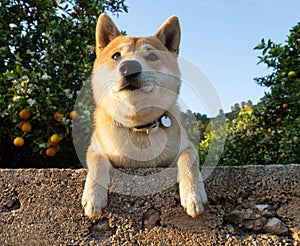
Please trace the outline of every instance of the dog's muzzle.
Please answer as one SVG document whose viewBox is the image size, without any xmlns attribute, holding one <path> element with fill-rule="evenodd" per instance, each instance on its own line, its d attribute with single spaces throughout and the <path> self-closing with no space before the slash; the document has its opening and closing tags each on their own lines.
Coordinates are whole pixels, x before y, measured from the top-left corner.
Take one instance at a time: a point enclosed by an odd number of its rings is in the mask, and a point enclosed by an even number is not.
<svg viewBox="0 0 300 246">
<path fill-rule="evenodd" d="M 123 90 L 134 91 L 134 90 L 142 88 L 142 85 L 140 80 L 140 76 L 139 76 L 142 72 L 142 67 L 140 63 L 138 61 L 134 60 L 129 60 L 122 62 L 119 67 L 119 71 L 122 78 L 120 89 L 121 90 Z"/>
</svg>

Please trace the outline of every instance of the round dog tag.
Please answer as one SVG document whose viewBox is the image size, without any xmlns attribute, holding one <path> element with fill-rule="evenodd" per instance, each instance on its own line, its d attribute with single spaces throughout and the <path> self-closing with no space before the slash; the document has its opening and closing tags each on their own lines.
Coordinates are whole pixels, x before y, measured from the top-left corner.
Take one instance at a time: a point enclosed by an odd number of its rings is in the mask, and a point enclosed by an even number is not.
<svg viewBox="0 0 300 246">
<path fill-rule="evenodd" d="M 164 116 L 161 118 L 161 122 L 164 127 L 170 127 L 171 125 L 171 120 L 168 116 Z"/>
</svg>

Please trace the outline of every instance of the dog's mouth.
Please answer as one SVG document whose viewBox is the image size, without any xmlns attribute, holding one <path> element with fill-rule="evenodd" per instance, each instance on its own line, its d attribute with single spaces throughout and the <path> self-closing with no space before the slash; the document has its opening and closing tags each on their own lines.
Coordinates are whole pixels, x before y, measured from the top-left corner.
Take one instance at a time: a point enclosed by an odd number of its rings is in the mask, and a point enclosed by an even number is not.
<svg viewBox="0 0 300 246">
<path fill-rule="evenodd" d="M 127 86 L 121 89 L 120 91 L 133 91 L 139 89 L 139 87 L 134 86 L 130 85 L 128 86 Z"/>
<path fill-rule="evenodd" d="M 119 91 L 132 91 L 137 90 L 142 88 L 142 86 L 140 82 L 136 79 L 132 80 L 123 79 L 120 86 Z"/>
<path fill-rule="evenodd" d="M 132 80 L 123 79 L 119 87 L 119 92 L 132 92 L 140 90 L 142 92 L 143 92 L 147 93 L 152 91 L 153 85 L 150 83 L 145 83 L 142 81 L 138 79 L 130 79 Z"/>
</svg>

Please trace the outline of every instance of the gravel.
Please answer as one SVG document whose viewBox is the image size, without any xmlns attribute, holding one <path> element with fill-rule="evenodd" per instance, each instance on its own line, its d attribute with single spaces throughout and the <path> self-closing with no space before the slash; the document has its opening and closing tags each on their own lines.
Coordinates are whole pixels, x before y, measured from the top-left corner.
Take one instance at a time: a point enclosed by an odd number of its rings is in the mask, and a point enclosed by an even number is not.
<svg viewBox="0 0 300 246">
<path fill-rule="evenodd" d="M 141 196 L 125 195 L 110 191 L 108 206 L 104 211 L 103 216 L 97 220 L 89 220 L 84 216 L 80 202 L 87 170 L 55 169 L 0 169 L 0 245 L 154 245 L 300 245 L 300 165 L 293 165 L 249 166 L 233 167 L 219 167 L 213 170 L 211 175 L 205 181 L 209 202 L 205 213 L 195 220 L 187 216 L 180 205 L 178 185 L 173 185 L 159 193 Z M 118 170 L 125 173 L 138 176 L 149 175 L 160 172 L 161 168 Z"/>
</svg>

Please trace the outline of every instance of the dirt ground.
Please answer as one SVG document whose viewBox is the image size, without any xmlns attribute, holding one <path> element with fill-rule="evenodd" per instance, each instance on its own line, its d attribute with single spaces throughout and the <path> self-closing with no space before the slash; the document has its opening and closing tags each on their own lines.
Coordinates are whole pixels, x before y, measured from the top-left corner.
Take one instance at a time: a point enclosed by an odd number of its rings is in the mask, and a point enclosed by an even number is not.
<svg viewBox="0 0 300 246">
<path fill-rule="evenodd" d="M 205 214 L 195 220 L 187 216 L 180 205 L 178 185 L 173 185 L 160 193 L 143 196 L 133 196 L 110 192 L 108 206 L 99 220 L 92 221 L 84 217 L 80 202 L 87 170 L 45 169 L 41 170 L 33 169 L 20 169 L 16 170 L 0 169 L 0 245 L 151 245 L 300 245 L 300 165 L 257 166 L 221 167 L 214 169 L 212 173 L 205 181 L 209 202 Z M 139 176 L 145 176 L 162 171 L 160 169 L 140 169 L 136 170 L 120 170 L 121 172 L 132 173 Z"/>
</svg>

